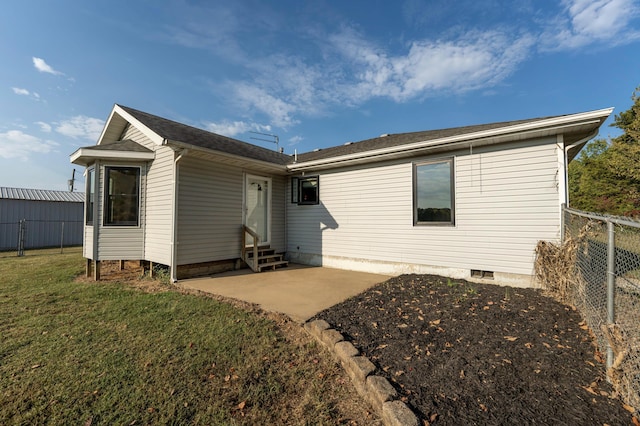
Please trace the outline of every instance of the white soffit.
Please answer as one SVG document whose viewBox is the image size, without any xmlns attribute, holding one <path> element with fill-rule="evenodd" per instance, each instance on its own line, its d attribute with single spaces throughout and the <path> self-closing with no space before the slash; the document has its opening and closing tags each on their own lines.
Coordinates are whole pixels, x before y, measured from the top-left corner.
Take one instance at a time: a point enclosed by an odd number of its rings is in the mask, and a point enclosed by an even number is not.
<svg viewBox="0 0 640 426">
<path fill-rule="evenodd" d="M 141 161 L 149 161 L 155 159 L 155 152 L 149 152 L 115 151 L 94 150 L 92 149 L 80 148 L 71 155 L 70 158 L 71 163 L 86 166 L 99 159 L 100 160 Z"/>
</svg>

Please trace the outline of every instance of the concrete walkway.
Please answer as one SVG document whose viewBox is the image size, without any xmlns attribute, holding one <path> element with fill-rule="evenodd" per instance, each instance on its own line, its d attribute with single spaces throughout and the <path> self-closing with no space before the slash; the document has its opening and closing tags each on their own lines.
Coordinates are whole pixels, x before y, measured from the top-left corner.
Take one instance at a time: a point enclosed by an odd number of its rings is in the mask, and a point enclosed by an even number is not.
<svg viewBox="0 0 640 426">
<path fill-rule="evenodd" d="M 247 269 L 219 274 L 210 277 L 181 280 L 180 284 L 186 288 L 195 289 L 260 305 L 262 309 L 283 313 L 302 324 L 317 313 L 390 278 L 390 276 L 321 267 L 314 267 L 291 264 L 286 268 L 258 273 L 254 273 Z"/>
</svg>

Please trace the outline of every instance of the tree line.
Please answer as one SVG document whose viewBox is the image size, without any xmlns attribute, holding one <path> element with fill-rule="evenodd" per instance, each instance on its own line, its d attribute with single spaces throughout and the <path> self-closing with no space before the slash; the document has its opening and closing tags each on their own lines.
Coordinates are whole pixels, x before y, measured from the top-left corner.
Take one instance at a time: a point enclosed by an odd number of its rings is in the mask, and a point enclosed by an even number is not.
<svg viewBox="0 0 640 426">
<path fill-rule="evenodd" d="M 619 136 L 607 139 L 596 139 L 587 144 L 578 157 L 571 162 L 568 169 L 569 183 L 569 198 L 571 207 L 587 211 L 640 218 L 640 87 L 637 87 L 632 96 L 633 104 L 629 110 L 617 114 L 611 126 L 621 129 L 623 133 Z"/>
</svg>

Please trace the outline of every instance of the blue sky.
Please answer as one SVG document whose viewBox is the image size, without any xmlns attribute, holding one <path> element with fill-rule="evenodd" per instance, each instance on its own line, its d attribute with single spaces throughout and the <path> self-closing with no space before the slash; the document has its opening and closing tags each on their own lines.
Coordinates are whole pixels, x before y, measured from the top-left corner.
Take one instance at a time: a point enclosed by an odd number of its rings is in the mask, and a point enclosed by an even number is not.
<svg viewBox="0 0 640 426">
<path fill-rule="evenodd" d="M 81 170 L 69 163 L 69 155 L 79 147 L 95 144 L 114 102 L 270 148 L 276 145 L 252 139 L 253 131 L 277 135 L 286 153 L 301 152 L 387 134 L 580 112 L 614 106 L 619 113 L 631 107 L 631 94 L 640 83 L 640 5 L 638 0 L 516 0 L 294 1 L 234 1 L 140 0 L 80 1 L 11 0 L 3 3 L 0 29 L 0 186 L 66 190 L 73 167 L 79 170 L 77 187 L 83 188 Z M 616 135 L 616 129 L 603 127 L 602 136 Z"/>
</svg>

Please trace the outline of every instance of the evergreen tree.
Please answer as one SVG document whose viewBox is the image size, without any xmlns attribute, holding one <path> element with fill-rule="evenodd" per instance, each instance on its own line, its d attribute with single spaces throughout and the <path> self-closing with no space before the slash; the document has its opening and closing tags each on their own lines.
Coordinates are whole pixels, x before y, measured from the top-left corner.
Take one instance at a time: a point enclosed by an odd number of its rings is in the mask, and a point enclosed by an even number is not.
<svg viewBox="0 0 640 426">
<path fill-rule="evenodd" d="M 631 108 L 615 116 L 615 120 L 612 126 L 620 129 L 624 132 L 619 136 L 610 140 L 597 139 L 589 143 L 580 154 L 569 166 L 569 182 L 570 202 L 571 206 L 578 209 L 609 214 L 640 217 L 640 86 L 632 94 L 633 104 Z"/>
</svg>

